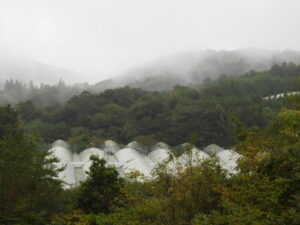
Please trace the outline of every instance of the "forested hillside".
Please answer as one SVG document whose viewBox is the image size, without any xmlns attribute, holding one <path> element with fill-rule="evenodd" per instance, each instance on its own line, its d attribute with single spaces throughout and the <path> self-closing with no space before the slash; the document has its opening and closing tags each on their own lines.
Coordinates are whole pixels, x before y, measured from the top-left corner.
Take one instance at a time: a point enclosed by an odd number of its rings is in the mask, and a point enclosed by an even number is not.
<svg viewBox="0 0 300 225">
<path fill-rule="evenodd" d="M 251 71 L 261 71 L 268 70 L 272 65 L 287 62 L 298 64 L 300 63 L 300 52 L 287 50 L 283 51 L 275 51 L 253 48 L 248 49 L 244 49 L 228 51 L 223 50 L 217 51 L 213 50 L 199 51 L 188 51 L 162 57 L 157 60 L 126 71 L 112 78 L 95 84 L 91 89 L 95 91 L 102 91 L 111 88 L 117 88 L 127 85 L 134 88 L 140 88 L 149 91 L 171 91 L 177 85 L 193 87 L 202 83 L 208 80 L 216 80 L 221 76 L 236 77 Z"/>
<path fill-rule="evenodd" d="M 300 28 L 300 1 L 272 0 L 187 0 L 89 0 L 0 0 L 0 225 L 300 225 Z"/>
<path fill-rule="evenodd" d="M 246 126 L 253 126 L 262 127 L 275 117 L 282 107 L 286 107 L 290 104 L 287 98 L 268 100 L 263 99 L 263 97 L 279 93 L 299 91 L 296 80 L 300 73 L 300 66 L 285 63 L 281 65 L 274 65 L 270 70 L 263 72 L 250 72 L 240 77 L 232 78 L 224 76 L 215 81 L 208 82 L 195 88 L 176 86 L 171 92 L 150 92 L 128 87 L 107 90 L 98 94 L 93 94 L 85 92 L 72 97 L 64 104 L 52 104 L 45 94 L 39 103 L 35 100 L 22 102 L 15 106 L 26 123 L 26 131 L 38 133 L 43 142 L 50 143 L 58 139 L 64 139 L 70 143 L 84 146 L 88 143 L 93 143 L 96 147 L 106 139 L 111 139 L 125 144 L 132 140 L 137 140 L 146 144 L 151 144 L 162 141 L 174 146 L 189 141 L 192 136 L 196 136 L 196 145 L 201 147 L 213 143 L 226 147 L 232 146 L 235 142 L 234 135 L 240 122 Z"/>
<path fill-rule="evenodd" d="M 250 71 L 264 71 L 269 69 L 272 65 L 276 64 L 280 65 L 285 62 L 290 62 L 290 67 L 296 67 L 300 62 L 300 53 L 296 51 L 273 51 L 261 49 L 250 49 L 252 48 L 232 51 L 216 51 L 212 50 L 188 52 L 181 52 L 174 55 L 165 56 L 154 61 L 138 67 L 134 67 L 128 71 L 117 73 L 113 78 L 101 81 L 101 73 L 93 76 L 100 81 L 94 84 L 85 83 L 91 75 L 85 74 L 86 77 L 83 83 L 78 83 L 80 75 L 74 72 L 50 66 L 28 59 L 11 55 L 6 52 L 0 52 L 0 105 L 11 104 L 29 100 L 40 106 L 44 106 L 57 104 L 59 105 L 63 104 L 73 96 L 85 91 L 95 94 L 106 90 L 124 87 L 139 88 L 146 91 L 158 91 L 163 92 L 172 91 L 174 87 L 179 85 L 193 88 L 220 79 L 236 77 L 240 76 Z"/>
<path fill-rule="evenodd" d="M 91 157 L 92 162 L 87 180 L 81 183 L 79 187 L 67 190 L 63 190 L 63 183 L 59 180 L 55 179 L 58 172 L 62 169 L 57 167 L 57 159 L 50 156 L 50 152 L 38 150 L 39 146 L 35 135 L 24 130 L 23 124 L 15 110 L 8 106 L 0 108 L 0 201 L 0 224 L 47 225 L 45 224 L 58 225 L 70 224 L 75 225 L 180 225 L 186 224 L 197 225 L 243 225 L 247 224 L 276 225 L 298 225 L 300 221 L 299 201 L 300 197 L 300 180 L 299 176 L 300 160 L 299 148 L 300 116 L 300 97 L 296 95 L 289 98 L 289 104 L 283 101 L 279 104 L 289 105 L 289 109 L 282 109 L 266 126 L 259 129 L 255 127 L 248 128 L 238 123 L 239 128 L 236 133 L 236 150 L 242 155 L 238 161 L 238 173 L 228 174 L 214 158 L 195 161 L 191 154 L 191 149 L 188 144 L 185 154 L 189 160 L 184 168 L 175 156 L 158 166 L 150 179 L 141 177 L 139 173 L 132 173 L 124 178 L 120 177 L 116 169 L 106 164 L 105 160 L 95 157 Z M 183 88 L 182 96 L 186 97 L 184 101 L 195 97 L 194 92 L 187 92 Z M 127 105 L 135 104 L 129 100 L 144 94 L 137 91 L 135 95 L 128 99 Z M 242 79 L 246 81 L 253 79 L 251 75 Z M 168 167 L 170 162 L 174 163 L 173 167 Z M 232 85 L 231 81 L 221 81 Z M 285 89 L 283 81 L 281 91 Z M 276 79 L 283 79 L 279 75 Z"/>
<path fill-rule="evenodd" d="M 0 91 L 0 105 L 10 104 L 14 105 L 20 102 L 29 100 L 42 107 L 53 105 L 59 105 L 63 104 L 73 96 L 77 94 L 80 94 L 83 90 L 87 90 L 89 86 L 88 84 L 67 85 L 61 80 L 55 85 L 42 84 L 38 85 L 34 85 L 32 81 L 27 84 L 18 80 L 9 79 L 11 80 L 6 80 L 2 91 Z"/>
<path fill-rule="evenodd" d="M 23 83 L 29 83 L 29 81 L 33 81 L 37 84 L 43 83 L 50 84 L 54 84 L 62 78 L 69 81 L 78 82 L 78 81 L 73 79 L 81 74 L 69 70 L 49 65 L 17 54 L 10 51 L 2 46 L 0 46 L 0 88 L 2 88 L 6 80 L 15 79 L 13 80 L 18 80 Z"/>
</svg>

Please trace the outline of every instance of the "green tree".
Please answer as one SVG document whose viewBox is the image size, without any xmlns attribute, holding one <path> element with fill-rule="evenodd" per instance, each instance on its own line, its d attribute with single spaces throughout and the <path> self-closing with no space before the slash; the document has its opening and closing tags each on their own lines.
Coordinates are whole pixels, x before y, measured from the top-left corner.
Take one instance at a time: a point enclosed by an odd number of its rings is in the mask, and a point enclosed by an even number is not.
<svg viewBox="0 0 300 225">
<path fill-rule="evenodd" d="M 218 191 L 221 195 L 221 209 L 210 213 L 209 215 L 199 214 L 194 220 L 194 224 L 201 225 L 199 224 L 228 225 L 232 224 L 241 225 L 247 224 L 260 225 L 295 225 L 300 223 L 299 211 L 300 181 L 300 143 L 299 139 L 300 129 L 300 119 L 299 100 L 297 100 L 298 104 L 298 108 L 292 109 L 284 109 L 278 114 L 277 119 L 262 130 L 255 128 L 248 129 L 244 140 L 237 145 L 237 150 L 244 156 L 239 160 L 240 173 L 230 179 L 230 185 L 219 187 Z"/>
<path fill-rule="evenodd" d="M 57 159 L 51 156 L 48 151 L 37 151 L 37 145 L 33 139 L 25 133 L 20 125 L 16 111 L 8 107 L 0 108 L 0 120 L 5 122 L 3 127 L 4 131 L 0 139 L 0 224 L 46 224 L 52 214 L 61 211 L 63 207 L 61 182 L 55 178 L 60 169 L 55 166 Z"/>
<path fill-rule="evenodd" d="M 17 134 L 17 133 L 21 132 L 21 130 L 20 121 L 19 121 L 17 112 L 9 105 L 8 106 L 2 107 L 0 107 L 0 139 L 4 137 L 4 136 Z"/>
<path fill-rule="evenodd" d="M 123 180 L 120 178 L 118 173 L 115 168 L 107 166 L 105 159 L 100 159 L 95 156 L 91 156 L 92 164 L 88 173 L 88 177 L 86 181 L 82 183 L 78 191 L 78 198 L 77 200 L 78 208 L 87 213 L 107 213 L 112 212 L 113 208 L 118 205 L 118 200 L 121 195 L 121 189 L 124 184 Z"/>
<path fill-rule="evenodd" d="M 130 109 L 128 114 L 129 116 L 125 127 L 125 131 L 129 139 L 142 135 L 151 135 L 155 134 L 155 136 L 160 137 L 159 139 L 164 141 L 164 137 L 168 135 L 169 131 L 168 129 L 169 125 L 170 111 L 166 103 L 166 100 L 162 96 L 156 95 L 151 96 L 147 96 L 142 98 L 133 105 Z"/>
<path fill-rule="evenodd" d="M 35 119 L 39 116 L 40 112 L 36 107 L 34 103 L 31 101 L 25 101 L 27 102 L 22 102 L 17 105 L 17 110 L 20 114 L 23 117 L 21 118 L 27 122 Z"/>
</svg>

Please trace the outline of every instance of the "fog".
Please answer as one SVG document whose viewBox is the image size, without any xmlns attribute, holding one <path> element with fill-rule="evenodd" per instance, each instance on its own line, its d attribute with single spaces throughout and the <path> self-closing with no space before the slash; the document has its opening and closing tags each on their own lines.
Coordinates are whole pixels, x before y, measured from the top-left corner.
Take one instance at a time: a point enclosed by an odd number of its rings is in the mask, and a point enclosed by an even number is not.
<svg viewBox="0 0 300 225">
<path fill-rule="evenodd" d="M 300 32 L 298 28 L 300 19 L 300 2 L 295 0 L 168 0 L 27 0 L 0 0 L 0 49 L 5 58 L 6 54 L 14 55 L 56 67 L 77 72 L 73 77 L 68 73 L 60 73 L 50 78 L 41 76 L 37 78 L 28 77 L 28 79 L 36 79 L 40 82 L 52 82 L 62 77 L 67 83 L 82 82 L 94 83 L 114 76 L 135 67 L 157 59 L 163 56 L 183 52 L 209 49 L 220 50 L 232 50 L 252 47 L 268 49 L 285 50 L 285 49 L 300 50 Z M 1 79 L 7 78 L 1 73 Z"/>
</svg>

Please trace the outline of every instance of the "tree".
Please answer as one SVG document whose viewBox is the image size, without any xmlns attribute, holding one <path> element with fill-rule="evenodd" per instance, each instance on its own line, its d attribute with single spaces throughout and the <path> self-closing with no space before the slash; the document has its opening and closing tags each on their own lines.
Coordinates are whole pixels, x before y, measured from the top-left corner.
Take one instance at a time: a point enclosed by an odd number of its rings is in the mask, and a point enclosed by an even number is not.
<svg viewBox="0 0 300 225">
<path fill-rule="evenodd" d="M 168 131 L 169 124 L 170 112 L 166 103 L 165 99 L 161 96 L 157 95 L 147 96 L 142 98 L 133 105 L 130 109 L 128 113 L 129 117 L 125 127 L 125 131 L 127 135 L 130 139 L 142 135 L 154 135 L 160 137 L 160 140 L 164 140 L 164 136 L 168 135 L 169 129 Z"/>
<path fill-rule="evenodd" d="M 18 104 L 17 105 L 17 109 L 20 114 L 22 117 L 22 119 L 26 121 L 26 122 L 31 121 L 35 119 L 39 116 L 40 112 L 39 111 L 36 107 L 34 103 L 31 101 L 25 101 L 27 102 L 22 102 Z"/>
<path fill-rule="evenodd" d="M 0 117 L 2 132 L 0 138 L 0 224 L 45 224 L 49 219 L 52 213 L 56 213 L 62 210 L 62 193 L 61 182 L 55 178 L 60 170 L 54 164 L 58 160 L 51 156 L 49 152 L 37 150 L 37 143 L 28 135 L 24 132 L 21 126 L 16 112 L 8 106 L 0 108 Z"/>
<path fill-rule="evenodd" d="M 208 104 L 204 102 L 196 102 L 189 104 L 178 104 L 177 107 L 173 110 L 172 119 L 172 134 L 173 140 L 168 143 L 173 143 L 176 141 L 180 141 L 182 143 L 190 139 L 193 135 L 197 135 L 197 145 L 204 146 L 213 143 L 223 146 L 228 146 L 232 143 L 231 138 L 231 129 L 227 114 L 222 106 L 218 105 L 211 106 L 211 103 Z"/>
<path fill-rule="evenodd" d="M 21 129 L 20 122 L 18 119 L 18 115 L 16 111 L 9 105 L 8 106 L 2 107 L 0 107 L 0 139 L 7 135 L 12 135 L 21 132 Z"/>
<path fill-rule="evenodd" d="M 218 187 L 218 191 L 221 195 L 221 209 L 205 215 L 200 213 L 194 220 L 194 225 L 227 225 L 234 224 L 238 225 L 251 224 L 263 225 L 267 224 L 272 225 L 296 225 L 300 223 L 300 210 L 299 206 L 300 188 L 300 143 L 299 139 L 300 129 L 300 121 L 299 98 L 297 107 L 293 109 L 284 109 L 278 115 L 275 121 L 269 124 L 266 128 L 261 130 L 254 128 L 248 129 L 244 140 L 237 145 L 237 149 L 243 156 L 239 162 L 240 173 L 230 180 L 230 185 L 226 186 Z"/>
<path fill-rule="evenodd" d="M 112 212 L 113 208 L 118 204 L 118 199 L 121 195 L 121 189 L 124 184 L 123 180 L 120 178 L 118 173 L 116 169 L 112 167 L 106 166 L 106 162 L 104 159 L 100 159 L 95 156 L 91 156 L 92 164 L 88 173 L 88 177 L 86 181 L 82 183 L 78 191 L 78 198 L 77 200 L 78 208 L 87 213 L 106 213 Z"/>
</svg>

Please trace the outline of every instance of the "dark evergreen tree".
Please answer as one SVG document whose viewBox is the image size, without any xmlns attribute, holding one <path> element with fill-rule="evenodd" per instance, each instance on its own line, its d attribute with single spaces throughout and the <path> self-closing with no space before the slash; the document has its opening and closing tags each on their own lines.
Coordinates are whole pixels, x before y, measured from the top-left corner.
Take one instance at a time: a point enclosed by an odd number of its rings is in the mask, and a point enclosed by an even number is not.
<svg viewBox="0 0 300 225">
<path fill-rule="evenodd" d="M 86 181 L 82 183 L 78 191 L 78 197 L 77 202 L 79 209 L 80 209 L 87 213 L 107 213 L 112 212 L 113 208 L 118 205 L 118 199 L 121 195 L 121 189 L 124 184 L 123 179 L 120 178 L 118 173 L 115 168 L 107 166 L 105 159 L 100 159 L 94 156 L 91 156 L 92 164 L 88 173 L 88 177 Z"/>
</svg>

